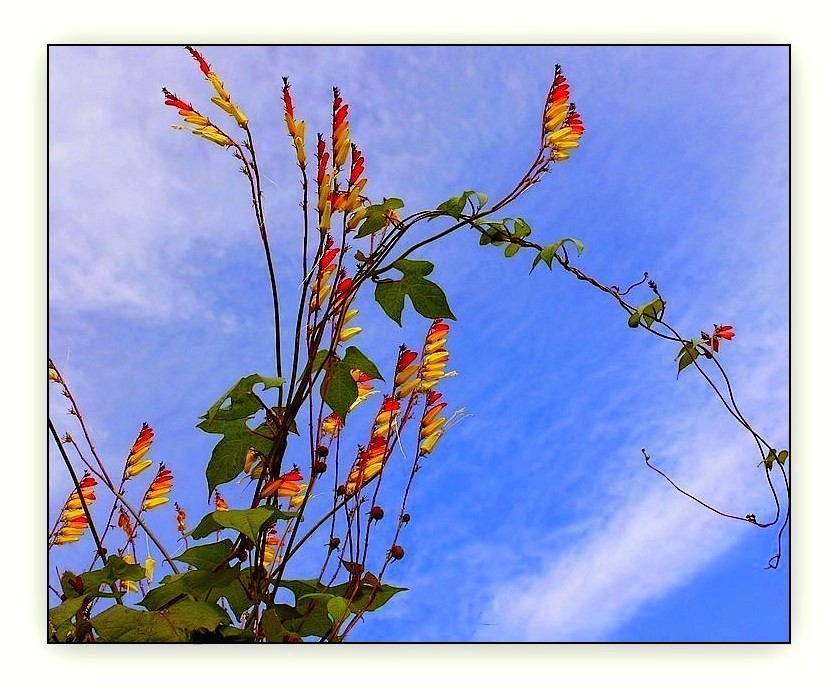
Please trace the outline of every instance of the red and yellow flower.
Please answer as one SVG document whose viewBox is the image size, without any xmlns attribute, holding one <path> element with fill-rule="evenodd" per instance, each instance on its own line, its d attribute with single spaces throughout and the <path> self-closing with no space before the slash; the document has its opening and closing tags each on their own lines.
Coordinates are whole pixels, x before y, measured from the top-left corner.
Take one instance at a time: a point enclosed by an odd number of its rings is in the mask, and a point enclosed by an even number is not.
<svg viewBox="0 0 838 694">
<path fill-rule="evenodd" d="M 295 120 L 293 103 L 288 78 L 283 76 L 283 85 L 282 96 L 284 104 L 284 118 L 297 155 L 297 160 L 300 166 L 304 168 L 306 161 L 306 157 L 304 144 L 305 140 L 305 122 L 301 120 Z"/>
<path fill-rule="evenodd" d="M 396 399 L 400 400 L 414 392 L 421 382 L 421 378 L 417 377 L 420 369 L 420 364 L 414 363 L 418 357 L 418 353 L 408 349 L 403 346 L 398 359 L 395 380 L 396 389 L 395 394 Z"/>
<path fill-rule="evenodd" d="M 340 170 L 346 161 L 350 148 L 349 126 L 348 119 L 348 104 L 344 103 L 337 88 L 334 88 L 333 92 L 334 96 L 332 118 L 332 148 L 334 159 L 333 163 L 335 171 Z"/>
<path fill-rule="evenodd" d="M 125 579 L 120 579 L 118 584 L 120 589 L 127 592 L 138 592 L 138 588 L 136 582 Z M 124 554 L 121 558 L 128 564 L 136 564 L 131 554 Z"/>
<path fill-rule="evenodd" d="M 332 173 L 327 170 L 329 159 L 329 154 L 326 150 L 326 145 L 322 135 L 318 134 L 317 150 L 316 154 L 317 164 L 317 175 L 316 179 L 317 189 L 317 208 L 319 221 L 318 226 L 322 233 L 326 232 L 330 229 L 332 212 Z"/>
<path fill-rule="evenodd" d="M 365 484 L 379 474 L 385 463 L 389 452 L 387 439 L 382 436 L 373 436 L 367 447 L 360 452 L 349 474 L 345 488 L 345 496 L 352 496 Z"/>
<path fill-rule="evenodd" d="M 223 498 L 218 490 L 215 490 L 214 495 L 214 499 L 215 511 L 228 511 L 229 507 L 225 499 Z"/>
<path fill-rule="evenodd" d="M 121 507 L 118 517 L 117 526 L 125 532 L 126 536 L 129 540 L 133 537 L 134 528 L 131 522 L 130 517 L 125 509 Z"/>
<path fill-rule="evenodd" d="M 561 72 L 561 68 L 557 65 L 555 69 L 554 79 L 546 102 L 543 121 L 543 127 L 544 147 L 550 149 L 551 158 L 555 161 L 562 161 L 569 158 L 569 151 L 579 146 L 579 140 L 584 132 L 584 126 L 574 104 L 569 102 L 570 89 L 568 84 Z"/>
<path fill-rule="evenodd" d="M 62 523 L 53 537 L 53 544 L 58 545 L 66 544 L 78 541 L 88 527 L 88 520 L 84 510 L 84 505 L 89 506 L 95 501 L 96 497 L 94 489 L 98 483 L 87 471 L 79 481 L 78 488 L 81 492 L 81 497 L 76 489 L 69 496 L 58 519 Z"/>
<path fill-rule="evenodd" d="M 312 295 L 310 303 L 310 311 L 317 311 L 325 302 L 331 289 L 329 282 L 333 274 L 338 268 L 338 264 L 336 261 L 340 253 L 340 247 L 336 246 L 331 236 L 327 236 L 325 242 L 323 253 L 318 262 L 318 266 L 317 275 L 312 286 Z"/>
<path fill-rule="evenodd" d="M 164 87 L 162 90 L 165 98 L 164 104 L 176 108 L 187 124 L 192 127 L 189 128 L 192 133 L 221 146 L 228 147 L 234 144 L 232 140 L 209 121 L 209 119 L 199 113 L 188 103 L 183 101 Z"/>
<path fill-rule="evenodd" d="M 722 339 L 730 341 L 736 336 L 731 325 L 714 325 L 714 330 L 710 338 L 709 344 L 711 344 L 712 351 L 719 352 L 720 340 Z"/>
<path fill-rule="evenodd" d="M 220 78 L 211 70 L 210 66 L 200 53 L 195 49 L 190 46 L 185 46 L 186 49 L 198 63 L 201 71 L 216 91 L 217 96 L 211 98 L 211 101 L 234 118 L 239 126 L 243 128 L 247 125 L 248 120 L 235 103 L 233 103 L 229 94 L 224 87 Z"/>
<path fill-rule="evenodd" d="M 388 396 L 385 399 L 374 421 L 372 436 L 374 438 L 379 437 L 390 438 L 395 432 L 400 410 L 400 405 L 397 399 L 392 398 Z"/>
<path fill-rule="evenodd" d="M 177 529 L 180 534 L 185 535 L 187 530 L 186 521 L 187 516 L 185 511 L 176 501 L 174 505 L 176 513 L 176 523 Z"/>
<path fill-rule="evenodd" d="M 445 370 L 448 360 L 449 354 L 445 347 L 450 326 L 437 318 L 432 324 L 427 335 L 423 351 L 423 358 L 419 376 L 421 380 L 419 386 L 419 391 L 429 391 L 446 375 Z"/>
<path fill-rule="evenodd" d="M 332 413 L 325 418 L 324 419 L 321 428 L 323 432 L 333 437 L 337 435 L 343 427 L 343 422 L 339 416 L 335 413 Z"/>
<path fill-rule="evenodd" d="M 275 497 L 281 497 L 290 498 L 299 494 L 302 489 L 302 485 L 298 484 L 304 479 L 299 469 L 295 466 L 292 470 L 279 476 L 279 477 L 266 485 L 260 494 L 260 498 Z"/>
<path fill-rule="evenodd" d="M 145 494 L 142 504 L 142 509 L 147 511 L 162 505 L 169 501 L 168 495 L 173 487 L 173 473 L 161 463 L 157 474 Z"/>
<path fill-rule="evenodd" d="M 350 374 L 357 385 L 358 391 L 358 395 L 356 399 L 349 408 L 350 411 L 362 403 L 376 392 L 372 383 L 373 378 L 357 369 L 351 369 Z"/>
<path fill-rule="evenodd" d="M 151 460 L 145 457 L 149 450 L 153 442 L 154 433 L 151 427 L 147 423 L 143 423 L 139 434 L 129 453 L 126 463 L 124 474 L 124 479 L 131 479 L 137 476 L 152 464 Z"/>
<path fill-rule="evenodd" d="M 419 448 L 420 452 L 420 456 L 426 456 L 430 454 L 437 444 L 443 433 L 443 427 L 448 419 L 440 414 L 447 404 L 438 402 L 442 396 L 440 392 L 436 391 L 428 391 L 425 407 L 420 426 L 420 431 L 419 435 L 420 441 Z"/>
<path fill-rule="evenodd" d="M 272 525 L 267 534 L 265 542 L 265 547 L 263 561 L 263 567 L 268 568 L 273 564 L 278 552 L 281 548 L 281 542 L 275 527 Z"/>
</svg>

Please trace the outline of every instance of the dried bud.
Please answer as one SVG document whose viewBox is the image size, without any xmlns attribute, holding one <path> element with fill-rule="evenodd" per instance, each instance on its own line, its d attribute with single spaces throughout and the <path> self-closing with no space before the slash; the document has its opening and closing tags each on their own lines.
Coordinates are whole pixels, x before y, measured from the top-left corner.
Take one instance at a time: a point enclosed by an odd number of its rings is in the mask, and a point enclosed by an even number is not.
<svg viewBox="0 0 838 694">
<path fill-rule="evenodd" d="M 404 513 L 401 518 L 401 523 L 405 524 L 409 523 L 411 519 L 410 514 L 406 513 Z"/>
<path fill-rule="evenodd" d="M 329 450 L 327 447 L 321 445 L 316 448 L 315 454 L 319 458 L 324 458 L 328 456 Z"/>
<path fill-rule="evenodd" d="M 312 470 L 315 475 L 319 475 L 325 473 L 327 470 L 327 465 L 323 460 L 319 460 L 319 459 L 314 461 L 312 468 Z"/>
<path fill-rule="evenodd" d="M 344 485 L 340 485 L 337 489 L 336 491 L 338 496 L 345 496 L 346 494 L 346 486 Z"/>
<path fill-rule="evenodd" d="M 331 537 L 328 544 L 330 551 L 334 550 L 338 548 L 340 544 L 340 539 L 336 537 Z"/>
<path fill-rule="evenodd" d="M 403 558 L 405 553 L 403 548 L 398 545 L 393 545 L 390 550 L 390 556 L 395 560 L 400 560 Z"/>
<path fill-rule="evenodd" d="M 373 506 L 370 511 L 371 518 L 377 521 L 383 519 L 384 515 L 384 510 L 379 506 Z"/>
</svg>

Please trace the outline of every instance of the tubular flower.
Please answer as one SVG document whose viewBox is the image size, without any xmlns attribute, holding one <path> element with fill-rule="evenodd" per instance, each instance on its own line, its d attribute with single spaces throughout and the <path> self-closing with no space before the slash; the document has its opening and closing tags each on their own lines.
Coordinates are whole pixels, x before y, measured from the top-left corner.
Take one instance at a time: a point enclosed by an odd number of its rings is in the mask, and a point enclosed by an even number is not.
<svg viewBox="0 0 838 694">
<path fill-rule="evenodd" d="M 395 431 L 400 409 L 399 401 L 390 397 L 385 397 L 384 401 L 375 419 L 372 435 L 373 438 L 380 437 L 389 438 Z"/>
<path fill-rule="evenodd" d="M 334 307 L 336 311 L 340 310 L 349 297 L 351 291 L 353 286 L 353 280 L 349 277 L 343 277 L 343 270 L 341 270 L 339 275 L 343 278 L 336 284 L 335 288 Z"/>
<path fill-rule="evenodd" d="M 720 339 L 731 341 L 735 335 L 732 325 L 714 325 L 714 330 L 712 334 L 706 342 L 711 345 L 713 351 L 718 352 L 720 347 Z"/>
<path fill-rule="evenodd" d="M 88 520 L 85 514 L 83 504 L 78 492 L 74 490 L 66 501 L 59 519 L 62 523 L 61 527 L 57 530 L 53 538 L 53 544 L 60 545 L 78 541 L 88 526 Z M 99 483 L 87 471 L 78 483 L 85 503 L 88 507 L 96 500 L 94 487 Z"/>
<path fill-rule="evenodd" d="M 350 411 L 359 405 L 375 393 L 374 387 L 371 382 L 373 378 L 357 369 L 351 369 L 350 374 L 357 385 L 358 391 L 358 395 L 356 399 L 349 408 Z"/>
<path fill-rule="evenodd" d="M 347 325 L 358 313 L 358 309 L 349 309 L 346 313 L 342 322 L 340 332 L 339 330 L 338 342 L 347 342 L 362 332 L 362 328 L 358 326 L 347 327 Z"/>
<path fill-rule="evenodd" d="M 124 579 L 119 579 L 119 588 L 127 592 L 138 592 L 138 588 L 136 582 L 130 580 Z M 128 564 L 135 564 L 132 554 L 126 554 L 121 557 Z"/>
<path fill-rule="evenodd" d="M 349 474 L 345 488 L 345 496 L 352 496 L 365 484 L 379 474 L 384 465 L 388 454 L 387 439 L 380 436 L 373 436 L 366 449 L 362 450 Z"/>
<path fill-rule="evenodd" d="M 211 98 L 211 101 L 234 118 L 239 126 L 243 128 L 247 125 L 248 119 L 240 110 L 236 104 L 232 102 L 229 94 L 224 88 L 223 83 L 219 77 L 212 71 L 208 63 L 199 52 L 190 46 L 185 46 L 186 49 L 198 63 L 201 71 L 212 85 L 218 96 Z"/>
<path fill-rule="evenodd" d="M 302 486 L 298 483 L 304 479 L 296 465 L 292 470 L 280 476 L 265 486 L 260 495 L 260 498 L 273 497 L 293 497 L 300 493 Z"/>
<path fill-rule="evenodd" d="M 348 189 L 348 193 L 345 205 L 345 211 L 350 213 L 355 211 L 361 204 L 361 196 L 364 188 L 367 182 L 367 178 L 363 178 L 365 158 L 353 143 L 351 146 L 351 165 Z"/>
<path fill-rule="evenodd" d="M 339 416 L 335 413 L 330 413 L 323 421 L 321 428 L 323 432 L 333 437 L 337 435 L 343 427 L 343 423 Z"/>
<path fill-rule="evenodd" d="M 145 575 L 146 580 L 149 584 L 153 581 L 154 569 L 157 562 L 150 556 L 148 556 L 144 563 Z"/>
<path fill-rule="evenodd" d="M 176 502 L 174 506 L 176 511 L 176 519 L 177 529 L 180 534 L 185 535 L 187 530 L 186 521 L 186 513 L 184 509 Z"/>
<path fill-rule="evenodd" d="M 190 128 L 192 133 L 217 144 L 226 147 L 234 144 L 232 140 L 210 123 L 209 119 L 197 112 L 189 103 L 182 101 L 164 87 L 162 90 L 165 98 L 164 104 L 176 108 L 187 124 L 194 127 Z"/>
<path fill-rule="evenodd" d="M 332 182 L 332 173 L 326 171 L 329 159 L 329 154 L 326 150 L 326 146 L 322 134 L 318 134 L 317 153 L 316 155 L 318 168 L 316 181 L 317 185 L 317 209 L 319 216 L 319 229 L 325 233 L 330 229 L 332 212 L 331 204 Z"/>
<path fill-rule="evenodd" d="M 556 65 L 554 79 L 545 106 L 543 126 L 544 147 L 550 149 L 553 161 L 562 161 L 569 158 L 568 150 L 578 147 L 578 142 L 585 130 L 580 116 L 575 110 L 575 105 L 568 102 L 570 92 L 568 83 L 562 74 L 560 66 Z"/>
<path fill-rule="evenodd" d="M 55 383 L 61 384 L 63 381 L 52 360 L 48 357 L 48 380 Z"/>
<path fill-rule="evenodd" d="M 289 82 L 287 77 L 283 77 L 283 85 L 282 96 L 284 104 L 284 115 L 289 134 L 291 138 L 296 151 L 298 164 L 303 168 L 306 162 L 306 158 L 304 146 L 305 136 L 305 122 L 294 120 L 294 111 Z"/>
<path fill-rule="evenodd" d="M 266 569 L 273 564 L 278 552 L 281 548 L 281 543 L 276 528 L 272 525 L 267 534 L 265 542 L 265 547 L 263 561 L 263 565 Z"/>
<path fill-rule="evenodd" d="M 419 448 L 420 452 L 420 456 L 425 456 L 431 453 L 441 437 L 443 433 L 443 427 L 447 420 L 446 418 L 441 416 L 442 410 L 446 407 L 447 403 L 438 403 L 442 396 L 438 391 L 428 391 L 426 403 L 420 426 L 420 431 L 419 435 L 420 441 Z"/>
<path fill-rule="evenodd" d="M 121 507 L 118 517 L 117 526 L 124 531 L 129 540 L 132 538 L 134 529 L 132 525 L 131 520 L 126 510 Z"/>
<path fill-rule="evenodd" d="M 449 353 L 444 349 L 449 329 L 448 325 L 437 318 L 432 324 L 427 335 L 423 352 L 422 367 L 419 374 L 421 381 L 419 385 L 419 391 L 429 391 L 446 375 L 444 370 L 447 364 Z"/>
<path fill-rule="evenodd" d="M 299 493 L 292 497 L 289 502 L 290 507 L 299 507 L 302 503 L 305 497 L 305 493 L 308 487 L 308 484 L 300 484 L 299 487 L 300 490 Z"/>
<path fill-rule="evenodd" d="M 147 423 L 143 423 L 141 430 L 129 453 L 126 463 L 124 475 L 124 479 L 130 479 L 137 476 L 151 465 L 151 460 L 145 458 L 153 442 L 154 433 L 152 428 Z"/>
<path fill-rule="evenodd" d="M 161 463 L 157 474 L 145 494 L 142 504 L 142 510 L 150 510 L 166 503 L 169 501 L 168 495 L 173 487 L 173 473 Z"/>
<path fill-rule="evenodd" d="M 261 477 L 262 469 L 262 461 L 261 454 L 254 449 L 250 448 L 246 454 L 243 469 L 244 473 L 257 480 Z"/>
<path fill-rule="evenodd" d="M 215 502 L 215 511 L 225 511 L 229 510 L 228 504 L 218 491 L 219 490 L 215 490 L 214 498 Z"/>
<path fill-rule="evenodd" d="M 332 237 L 327 235 L 323 253 L 318 263 L 318 267 L 317 276 L 312 286 L 312 297 L 310 303 L 310 310 L 315 311 L 324 304 L 330 290 L 329 280 L 338 267 L 336 260 L 340 252 L 340 248 L 334 245 Z"/>
<path fill-rule="evenodd" d="M 395 395 L 397 400 L 402 399 L 414 391 L 421 384 L 421 379 L 417 377 L 421 365 L 412 363 L 418 358 L 418 353 L 414 351 L 402 347 L 397 365 L 395 381 L 396 390 Z"/>
<path fill-rule="evenodd" d="M 340 170 L 346 161 L 350 148 L 348 114 L 348 104 L 344 103 L 337 88 L 333 88 L 334 97 L 333 106 L 332 129 L 332 148 L 334 160 L 333 163 L 335 171 Z"/>
</svg>

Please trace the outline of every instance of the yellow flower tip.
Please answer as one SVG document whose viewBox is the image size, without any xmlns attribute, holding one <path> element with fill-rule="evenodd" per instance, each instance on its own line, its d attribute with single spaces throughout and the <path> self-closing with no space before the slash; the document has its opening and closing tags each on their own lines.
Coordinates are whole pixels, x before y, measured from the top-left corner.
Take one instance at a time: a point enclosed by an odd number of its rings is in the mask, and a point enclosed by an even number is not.
<svg viewBox="0 0 838 694">
<path fill-rule="evenodd" d="M 347 328 L 342 330 L 339 334 L 338 338 L 338 342 L 345 342 L 350 340 L 362 332 L 362 328 L 358 326 Z"/>
<path fill-rule="evenodd" d="M 443 433 L 443 430 L 437 430 L 420 443 L 420 455 L 424 456 L 430 454 L 436 446 Z"/>
<path fill-rule="evenodd" d="M 126 478 L 130 479 L 134 478 L 140 474 L 149 467 L 151 466 L 152 460 L 146 459 L 133 464 L 128 466 L 126 470 Z"/>
<path fill-rule="evenodd" d="M 218 94 L 217 98 L 225 102 L 230 102 L 230 94 L 224 89 L 222 80 L 212 71 L 206 74 L 207 79 L 212 85 Z M 214 103 L 216 100 L 216 96 L 211 99 Z"/>
<path fill-rule="evenodd" d="M 158 496 L 151 498 L 147 498 L 144 502 L 142 506 L 142 510 L 150 510 L 162 505 L 168 502 L 170 498 L 163 496 Z"/>
<path fill-rule="evenodd" d="M 55 383 L 62 383 L 61 378 L 56 369 L 49 367 L 48 370 L 48 380 Z"/>
</svg>

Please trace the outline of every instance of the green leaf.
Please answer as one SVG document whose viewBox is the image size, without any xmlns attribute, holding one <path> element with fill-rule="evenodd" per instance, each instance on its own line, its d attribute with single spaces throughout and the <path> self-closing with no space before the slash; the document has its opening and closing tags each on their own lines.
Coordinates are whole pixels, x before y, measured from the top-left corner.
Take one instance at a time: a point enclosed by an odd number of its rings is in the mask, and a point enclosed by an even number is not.
<svg viewBox="0 0 838 694">
<path fill-rule="evenodd" d="M 437 206 L 437 210 L 441 211 L 451 216 L 456 218 L 461 216 L 467 200 L 467 194 L 465 193 L 458 196 L 455 196 Z"/>
<path fill-rule="evenodd" d="M 206 475 L 210 496 L 217 485 L 233 480 L 242 471 L 245 457 L 249 449 L 253 448 L 267 454 L 270 450 L 272 441 L 254 433 L 247 424 L 248 420 L 263 406 L 253 392 L 253 387 L 261 382 L 265 389 L 278 387 L 284 380 L 253 374 L 241 379 L 207 411 L 198 427 L 208 433 L 219 434 L 223 437 L 214 448 L 207 466 Z"/>
<path fill-rule="evenodd" d="M 404 207 L 404 203 L 401 199 L 393 197 L 394 198 L 387 198 L 381 203 L 381 207 L 385 210 L 389 210 L 400 209 Z"/>
<path fill-rule="evenodd" d="M 278 520 L 290 519 L 296 517 L 296 512 L 280 510 L 274 507 L 260 506 L 252 509 L 238 510 L 214 511 L 204 517 L 198 525 L 190 534 L 195 539 L 200 539 L 223 529 L 234 529 L 246 535 L 252 542 L 256 542 L 259 531 L 267 525 L 274 523 Z"/>
<path fill-rule="evenodd" d="M 558 245 L 563 245 L 569 242 L 574 244 L 576 248 L 578 256 L 581 256 L 584 250 L 585 246 L 581 240 L 569 237 L 560 240 Z"/>
<path fill-rule="evenodd" d="M 391 280 L 384 280 L 376 284 L 374 294 L 374 298 L 384 310 L 385 314 L 401 326 L 401 316 L 404 306 L 406 295 L 399 281 Z"/>
<path fill-rule="evenodd" d="M 358 396 L 358 387 L 356 381 L 352 378 L 350 366 L 343 361 L 334 361 L 329 366 L 321 386 L 321 396 L 326 404 L 343 420 Z"/>
<path fill-rule="evenodd" d="M 229 556 L 233 546 L 233 542 L 226 538 L 218 542 L 190 547 L 180 555 L 173 559 L 192 566 L 198 569 L 213 569 L 221 564 L 222 560 Z M 210 519 L 213 514 L 209 514 Z"/>
<path fill-rule="evenodd" d="M 277 388 L 284 383 L 284 379 L 273 377 L 266 377 L 255 373 L 242 378 L 208 409 L 207 413 L 203 416 L 202 429 L 209 432 L 213 432 L 213 425 L 216 420 L 236 420 L 250 417 L 260 409 L 261 405 L 258 399 L 254 396 L 253 388 L 256 384 L 263 383 L 263 389 Z M 229 405 L 224 405 L 229 399 Z"/>
<path fill-rule="evenodd" d="M 520 251 L 521 247 L 520 245 L 513 243 L 509 243 L 504 252 L 505 257 L 510 258 L 517 254 Z"/>
<path fill-rule="evenodd" d="M 100 640 L 104 642 L 119 643 L 147 643 L 176 642 L 185 640 L 185 634 L 179 629 L 164 615 L 154 612 L 139 611 L 120 605 L 115 605 L 92 618 L 91 622 Z"/>
<path fill-rule="evenodd" d="M 381 230 L 387 225 L 388 220 L 382 211 L 374 212 L 370 212 L 373 206 L 369 206 L 364 221 L 359 228 L 356 234 L 355 238 L 363 238 Z"/>
<path fill-rule="evenodd" d="M 641 320 L 641 311 L 636 311 L 628 318 L 628 327 L 635 328 L 639 327 Z"/>
<path fill-rule="evenodd" d="M 339 596 L 332 596 L 328 601 L 326 605 L 328 614 L 329 614 L 335 624 L 337 624 L 345 618 L 349 611 L 348 612 L 349 601 L 343 597 Z"/>
<path fill-rule="evenodd" d="M 530 226 L 524 219 L 520 218 L 516 218 L 514 221 L 514 236 L 521 238 L 525 238 L 530 235 L 532 231 Z"/>
<path fill-rule="evenodd" d="M 351 603 L 350 609 L 353 613 L 357 613 L 361 611 L 373 611 L 378 609 L 389 601 L 395 594 L 408 590 L 404 588 L 381 584 L 376 587 L 363 583 L 358 589 Z M 348 584 L 342 584 L 338 586 L 334 586 L 334 589 L 343 593 L 347 590 Z"/>
<path fill-rule="evenodd" d="M 394 263 L 393 267 L 404 275 L 401 280 L 384 280 L 376 285 L 375 298 L 387 315 L 400 325 L 405 296 L 409 297 L 416 311 L 425 318 L 448 318 L 456 320 L 449 306 L 443 290 L 425 277 L 433 271 L 434 265 L 427 261 L 402 259 Z"/>
<path fill-rule="evenodd" d="M 316 373 L 323 365 L 330 351 L 326 349 L 321 349 L 316 353 L 314 358 L 312 361 L 312 374 Z M 301 379 L 306 375 L 304 374 L 300 376 Z"/>
<path fill-rule="evenodd" d="M 83 587 L 80 594 L 71 584 L 70 580 L 74 576 L 69 572 L 65 572 L 61 580 L 62 588 L 66 596 L 73 597 L 80 595 L 92 596 L 94 594 L 99 594 L 100 586 L 104 584 L 109 585 L 116 583 L 119 579 L 134 580 L 139 580 L 145 577 L 144 569 L 136 564 L 130 564 L 117 555 L 110 555 L 102 568 L 82 573 L 75 578 L 80 579 Z"/>
<path fill-rule="evenodd" d="M 382 380 L 384 379 L 376 365 L 357 348 L 353 346 L 347 348 L 342 361 L 346 365 L 351 369 L 358 369 L 363 373 L 375 379 Z"/>
<path fill-rule="evenodd" d="M 700 340 L 693 340 L 688 344 L 683 345 L 677 356 L 678 364 L 678 375 L 684 369 L 694 363 L 700 354 L 698 344 L 700 344 Z"/>
<path fill-rule="evenodd" d="M 54 629 L 69 621 L 80 609 L 87 598 L 88 597 L 83 595 L 67 599 L 59 605 L 48 610 L 48 620 L 53 629 Z"/>
<path fill-rule="evenodd" d="M 139 604 L 149 610 L 158 610 L 168 605 L 182 596 L 190 596 L 202 599 L 212 590 L 226 587 L 239 576 L 239 570 L 234 567 L 226 567 L 217 571 L 205 570 L 194 570 L 168 576 L 163 579 L 160 586 L 151 590 Z"/>
<path fill-rule="evenodd" d="M 227 613 L 216 604 L 200 601 L 180 601 L 162 612 L 175 626 L 190 631 L 205 629 L 211 631 L 221 625 L 230 625 L 230 619 Z"/>
</svg>

